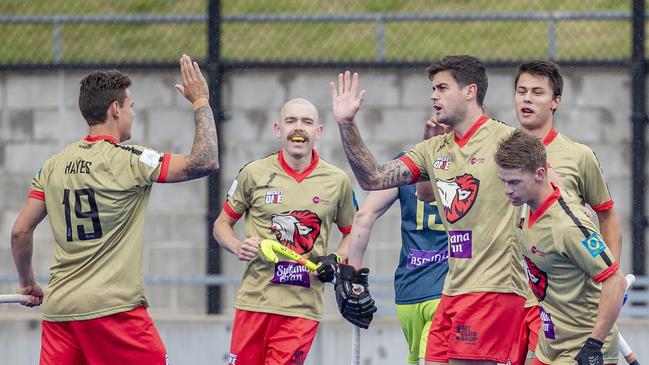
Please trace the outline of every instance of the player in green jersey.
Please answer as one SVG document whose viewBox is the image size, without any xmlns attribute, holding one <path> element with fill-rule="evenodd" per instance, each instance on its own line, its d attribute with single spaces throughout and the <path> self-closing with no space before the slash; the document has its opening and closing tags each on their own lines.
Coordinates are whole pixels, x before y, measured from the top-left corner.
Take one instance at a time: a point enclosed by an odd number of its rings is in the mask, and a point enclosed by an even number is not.
<svg viewBox="0 0 649 365">
<path fill-rule="evenodd" d="M 12 250 L 19 276 L 18 293 L 32 295 L 27 306 L 43 305 L 43 329 L 41 345 L 41 365 L 90 363 L 97 364 L 166 364 L 166 350 L 148 313 L 141 268 L 141 244 L 144 219 L 153 182 L 166 183 L 185 181 L 205 176 L 218 170 L 217 138 L 213 115 L 208 100 L 208 86 L 196 63 L 184 54 L 180 60 L 181 83 L 175 88 L 193 104 L 195 128 L 194 140 L 190 155 L 162 153 L 146 148 L 121 143 L 131 138 L 131 129 L 135 118 L 134 97 L 130 92 L 131 80 L 119 71 L 99 71 L 91 73 L 80 82 L 79 108 L 89 127 L 87 137 L 73 143 L 46 161 L 32 181 L 32 190 L 14 225 L 11 236 Z M 51 278 L 45 293 L 36 281 L 32 268 L 33 234 L 35 227 L 48 215 L 55 242 L 55 261 L 51 268 Z"/>
</svg>

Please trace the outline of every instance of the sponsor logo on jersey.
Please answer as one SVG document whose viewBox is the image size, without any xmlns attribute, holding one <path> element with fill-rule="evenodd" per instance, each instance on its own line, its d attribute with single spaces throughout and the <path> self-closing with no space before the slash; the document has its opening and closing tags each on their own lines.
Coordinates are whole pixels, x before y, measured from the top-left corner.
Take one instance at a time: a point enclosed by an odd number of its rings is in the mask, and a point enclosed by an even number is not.
<svg viewBox="0 0 649 365">
<path fill-rule="evenodd" d="M 601 253 L 606 249 L 606 245 L 601 237 L 597 233 L 593 232 L 590 236 L 583 240 L 582 243 L 584 246 L 593 257 L 595 257 Z"/>
<path fill-rule="evenodd" d="M 313 249 L 314 243 L 319 235 L 322 221 L 317 214 L 307 210 L 298 210 L 272 216 L 270 229 L 275 235 L 278 241 L 293 250 L 299 254 L 308 253 Z"/>
<path fill-rule="evenodd" d="M 542 329 L 544 333 L 546 339 L 555 339 L 555 327 L 552 321 L 551 314 L 544 311 L 542 307 L 538 306 L 539 310 L 542 327 Z"/>
<path fill-rule="evenodd" d="M 433 164 L 433 169 L 447 170 L 449 169 L 451 162 L 450 157 L 446 156 L 438 156 Z"/>
<path fill-rule="evenodd" d="M 472 231 L 448 231 L 449 252 L 449 256 L 455 258 L 460 258 L 464 259 L 472 257 Z"/>
<path fill-rule="evenodd" d="M 438 153 L 446 147 L 447 147 L 451 144 L 450 143 L 448 138 L 445 138 L 435 152 Z"/>
<path fill-rule="evenodd" d="M 461 325 L 456 325 L 456 331 L 455 335 L 457 340 L 469 344 L 476 344 L 478 339 L 478 335 L 477 331 L 472 331 L 471 326 Z"/>
<path fill-rule="evenodd" d="M 454 223 L 464 217 L 469 211 L 473 205 L 477 197 L 480 181 L 476 178 L 469 174 L 455 177 L 453 180 L 443 180 L 437 179 L 436 184 L 440 194 L 441 202 L 444 208 L 446 218 L 449 223 Z"/>
<path fill-rule="evenodd" d="M 542 251 L 535 246 L 532 246 L 531 249 L 532 254 L 535 254 L 542 257 L 545 257 L 546 253 L 543 251 Z"/>
<path fill-rule="evenodd" d="M 472 165 L 485 163 L 487 158 L 483 157 L 474 156 L 470 158 L 469 163 Z"/>
<path fill-rule="evenodd" d="M 273 278 L 271 279 L 271 283 L 278 284 L 299 286 L 309 288 L 310 286 L 310 280 L 309 271 L 306 267 L 295 262 L 281 261 L 275 264 L 275 272 Z"/>
<path fill-rule="evenodd" d="M 532 260 L 525 256 L 524 255 L 522 262 L 524 268 L 525 268 L 530 286 L 533 292 L 539 301 L 543 301 L 546 295 L 548 283 L 547 278 L 547 273 L 541 270 Z"/>
<path fill-rule="evenodd" d="M 431 251 L 411 249 L 408 256 L 407 267 L 409 269 L 413 269 L 417 267 L 424 266 L 431 266 L 439 264 L 446 264 L 448 261 L 448 251 L 446 250 Z"/>
<path fill-rule="evenodd" d="M 281 190 L 274 190 L 270 191 L 267 191 L 265 195 L 265 204 L 281 204 L 283 200 L 283 191 Z"/>
<path fill-rule="evenodd" d="M 331 201 L 326 199 L 320 198 L 319 196 L 315 196 L 312 198 L 312 202 L 315 204 L 330 205 L 331 203 Z"/>
<path fill-rule="evenodd" d="M 236 365 L 237 357 L 237 355 L 232 353 L 230 353 L 228 359 L 228 365 Z"/>
</svg>

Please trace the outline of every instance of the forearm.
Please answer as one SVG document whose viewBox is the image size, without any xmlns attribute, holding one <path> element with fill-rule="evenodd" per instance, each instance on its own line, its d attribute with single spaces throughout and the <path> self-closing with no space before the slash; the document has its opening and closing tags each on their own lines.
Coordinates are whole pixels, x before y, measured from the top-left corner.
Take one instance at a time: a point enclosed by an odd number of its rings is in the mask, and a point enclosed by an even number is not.
<svg viewBox="0 0 649 365">
<path fill-rule="evenodd" d="M 616 262 L 620 263 L 622 240 L 622 236 L 619 219 L 615 211 L 609 211 L 605 213 L 597 212 L 601 233 L 605 242 L 612 253 Z"/>
<path fill-rule="evenodd" d="M 12 253 L 19 277 L 19 282 L 21 287 L 27 287 L 36 284 L 36 280 L 34 275 L 32 263 L 33 247 L 33 231 L 28 232 L 12 233 L 11 240 Z"/>
<path fill-rule="evenodd" d="M 344 235 L 335 251 L 338 256 L 343 260 L 344 260 L 348 259 L 349 255 L 350 245 L 350 240 L 351 234 L 347 234 L 345 235 Z"/>
<path fill-rule="evenodd" d="M 346 123 L 344 124 L 339 124 L 339 129 L 343 146 L 351 167 L 361 187 L 366 190 L 374 190 L 379 188 L 380 184 L 378 165 L 376 160 L 365 144 L 356 125 L 352 123 Z"/>
<path fill-rule="evenodd" d="M 215 239 L 221 247 L 231 253 L 236 255 L 239 248 L 242 244 L 242 241 L 236 237 L 232 226 L 226 222 L 221 222 L 217 219 L 214 224 L 213 235 Z"/>
<path fill-rule="evenodd" d="M 212 111 L 209 105 L 199 107 L 194 111 L 195 133 L 191 153 L 187 158 L 187 164 L 185 170 L 185 174 L 191 179 L 200 178 L 218 170 L 219 165 L 218 158 L 218 143 L 214 119 Z"/>
<path fill-rule="evenodd" d="M 599 340 L 603 342 L 604 340 L 610 332 L 618 317 L 622 304 L 625 287 L 625 280 L 619 269 L 616 273 L 603 282 L 597 316 L 596 323 L 591 334 L 592 338 Z"/>
<path fill-rule="evenodd" d="M 375 220 L 367 216 L 359 216 L 355 217 L 350 236 L 349 251 L 349 257 L 348 255 L 349 264 L 359 270 L 362 266 L 362 261 L 365 253 L 368 246 L 371 233 Z"/>
<path fill-rule="evenodd" d="M 413 176 L 411 172 L 403 162 L 399 160 L 392 160 L 380 165 L 377 162 L 363 141 L 355 124 L 351 123 L 344 123 L 339 125 L 342 143 L 350 165 L 359 184 L 364 190 L 381 190 L 409 183 Z"/>
</svg>

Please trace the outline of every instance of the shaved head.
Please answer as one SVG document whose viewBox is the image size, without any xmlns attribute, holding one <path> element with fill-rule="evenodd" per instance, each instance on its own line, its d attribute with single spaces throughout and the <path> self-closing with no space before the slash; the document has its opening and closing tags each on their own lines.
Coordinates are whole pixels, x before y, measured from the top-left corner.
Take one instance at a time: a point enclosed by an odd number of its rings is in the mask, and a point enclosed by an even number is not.
<svg viewBox="0 0 649 365">
<path fill-rule="evenodd" d="M 314 114 L 316 123 L 319 123 L 319 119 L 318 112 L 317 108 L 309 100 L 302 98 L 294 98 L 285 103 L 282 107 L 280 111 L 280 119 L 282 120 L 286 117 L 287 113 L 291 109 L 290 107 L 292 106 L 307 107 L 312 110 Z"/>
</svg>

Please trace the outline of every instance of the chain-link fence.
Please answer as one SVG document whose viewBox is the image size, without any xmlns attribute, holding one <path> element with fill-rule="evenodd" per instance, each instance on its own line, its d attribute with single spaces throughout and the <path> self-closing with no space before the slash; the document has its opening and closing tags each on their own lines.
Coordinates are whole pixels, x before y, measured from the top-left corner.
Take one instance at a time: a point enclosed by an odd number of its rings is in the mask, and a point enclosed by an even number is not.
<svg viewBox="0 0 649 365">
<path fill-rule="evenodd" d="M 631 2 L 615 0 L 571 1 L 556 0 L 548 1 L 526 0 L 507 2 L 492 0 L 466 1 L 444 0 L 333 0 L 327 1 L 295 0 L 221 0 L 219 9 L 220 31 L 220 58 L 227 62 L 305 62 L 310 64 L 328 62 L 368 62 L 377 63 L 428 62 L 447 54 L 473 53 L 488 62 L 510 62 L 539 57 L 572 62 L 622 62 L 629 59 L 631 52 Z M 117 0 L 109 2 L 95 0 L 35 1 L 3 0 L 0 4 L 0 31 L 4 38 L 0 44 L 0 65 L 75 65 L 86 64 L 175 65 L 180 53 L 189 53 L 201 59 L 207 58 L 208 32 L 208 1 L 188 0 Z"/>
</svg>

